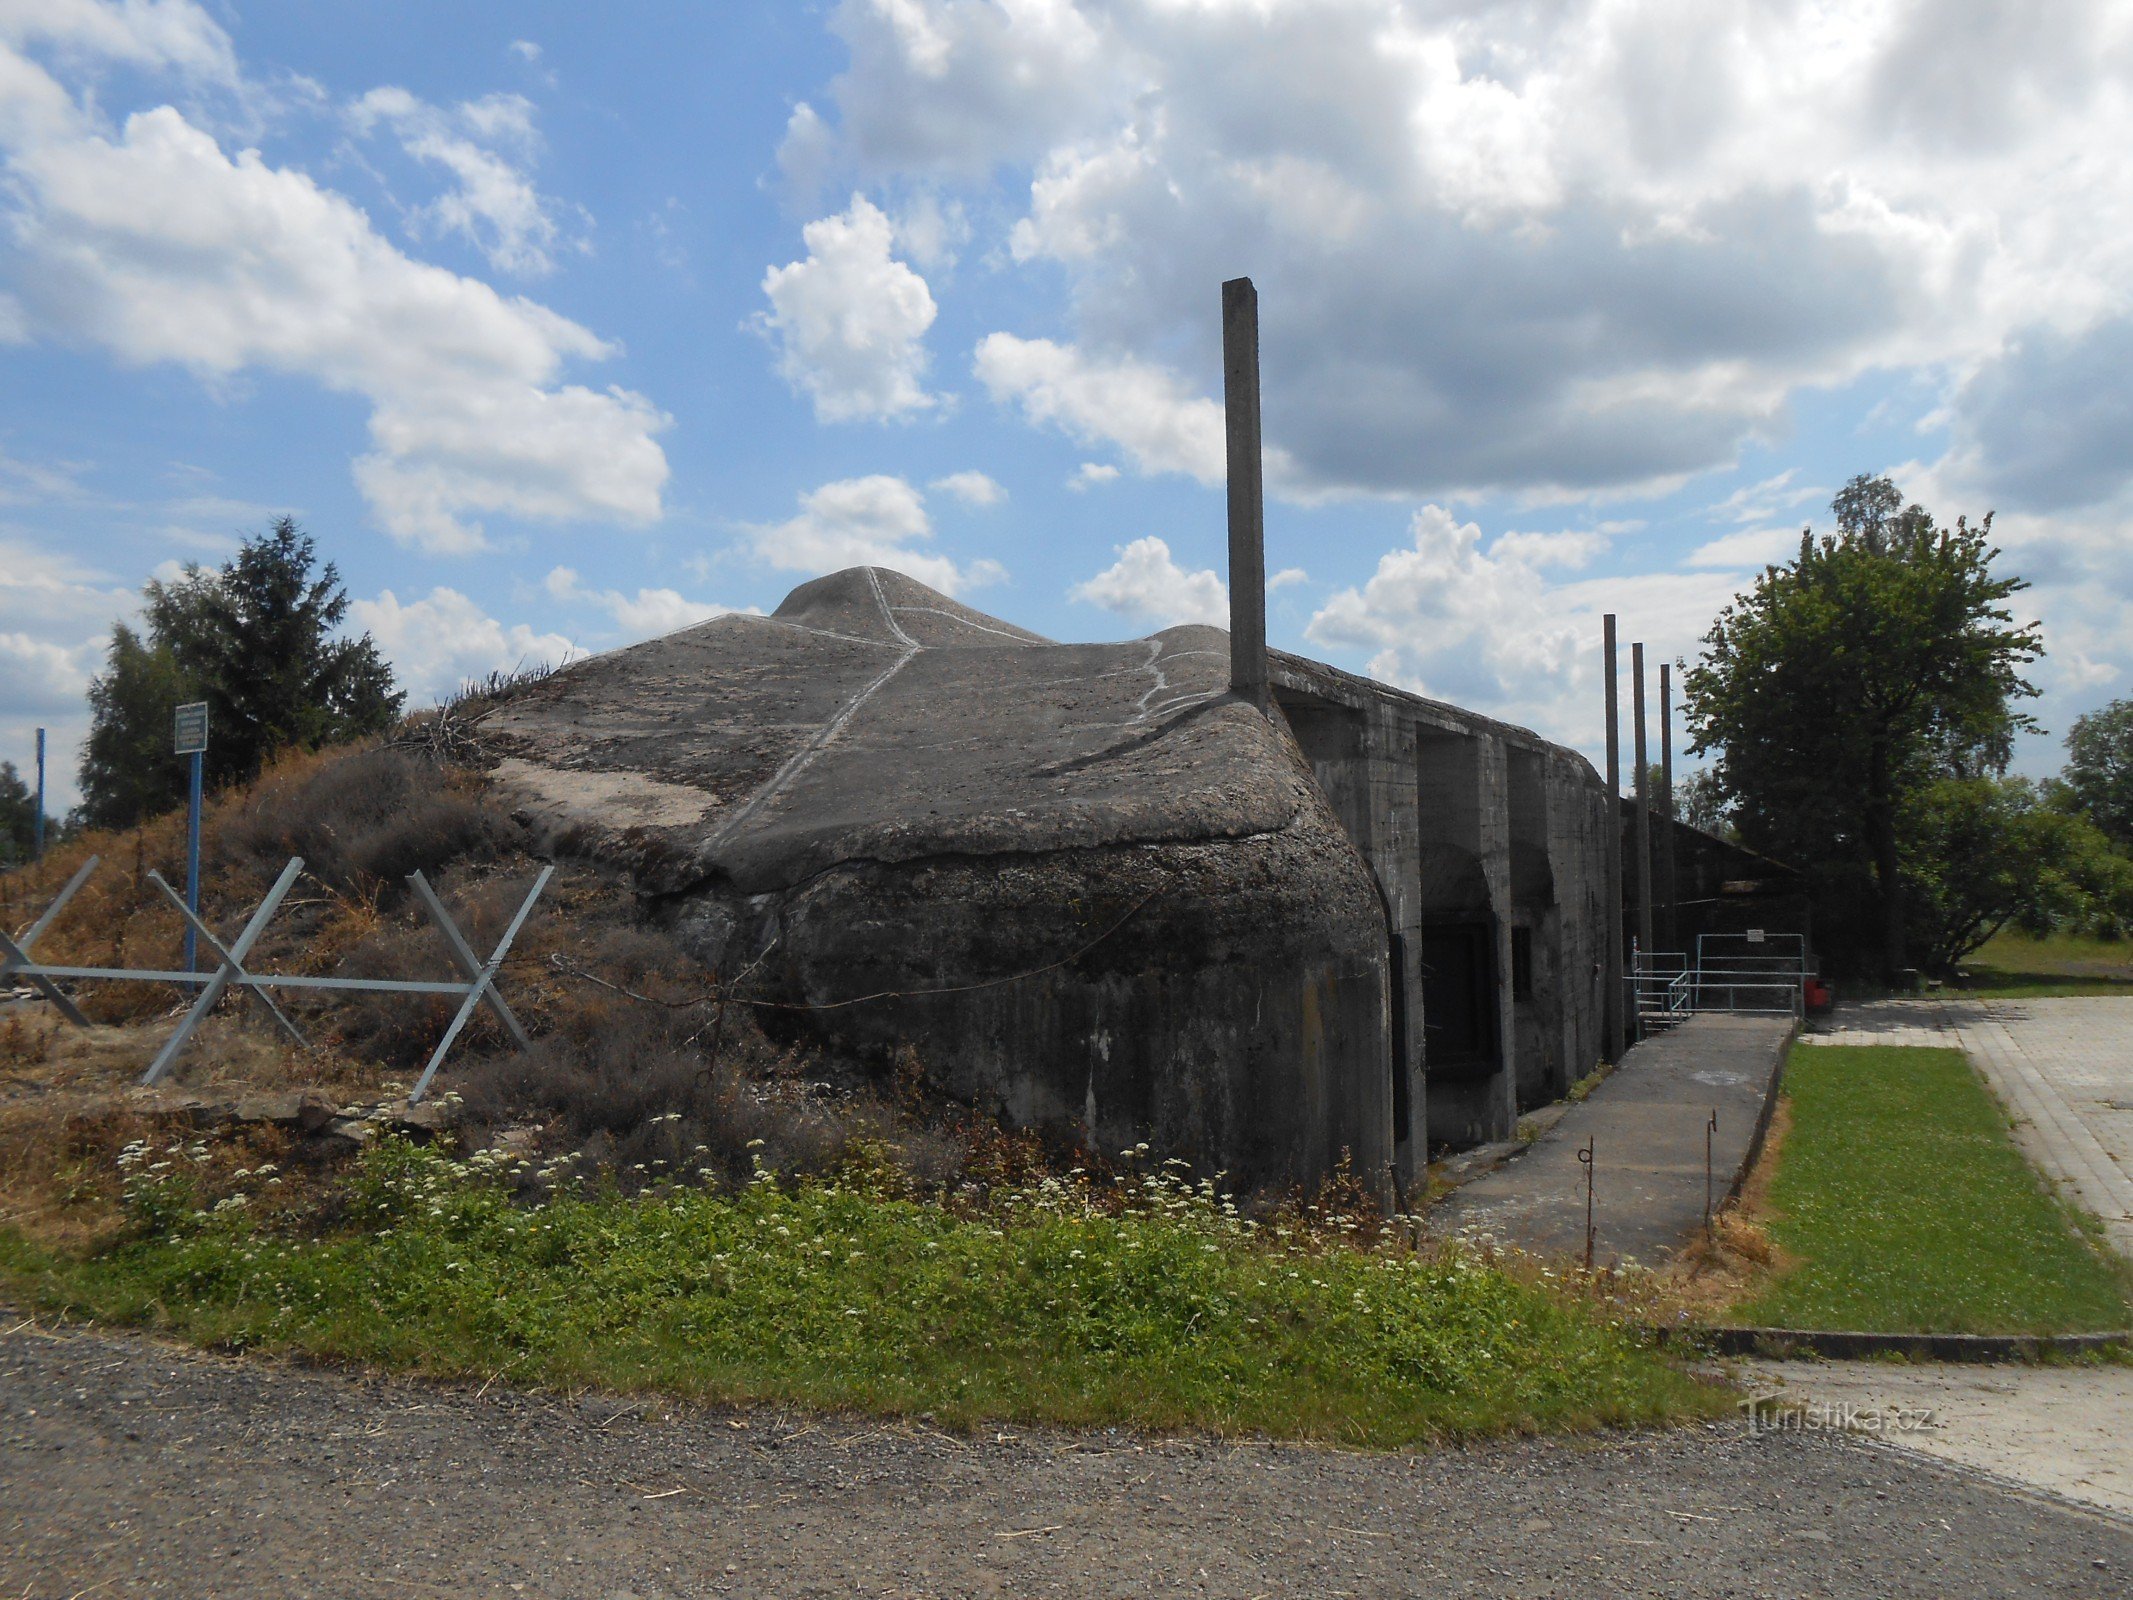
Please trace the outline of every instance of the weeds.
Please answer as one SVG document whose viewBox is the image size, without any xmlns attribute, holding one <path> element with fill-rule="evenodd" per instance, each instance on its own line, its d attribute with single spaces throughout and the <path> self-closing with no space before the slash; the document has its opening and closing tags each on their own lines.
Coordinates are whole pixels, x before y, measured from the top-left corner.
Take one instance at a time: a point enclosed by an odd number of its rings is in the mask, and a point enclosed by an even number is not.
<svg viewBox="0 0 2133 1600">
<path fill-rule="evenodd" d="M 1172 1166 L 1112 1186 L 1073 1172 L 1000 1192 L 978 1207 L 905 1198 L 900 1175 L 856 1163 L 839 1178 L 782 1180 L 762 1165 L 734 1192 L 661 1179 L 633 1195 L 573 1175 L 571 1162 L 490 1153 L 465 1161 L 382 1136 L 342 1187 L 333 1225 L 287 1208 L 288 1178 L 272 1162 L 219 1173 L 200 1144 L 171 1139 L 127 1151 L 124 1239 L 101 1251 L 69 1257 L 0 1232 L 0 1271 L 35 1300 L 224 1344 L 311 1353 L 448 1375 L 513 1373 L 531 1381 L 931 1415 L 954 1425 L 990 1418 L 1276 1434 L 1382 1446 L 1503 1429 L 1638 1424 L 1713 1412 L 1727 1403 L 1571 1297 L 1515 1278 L 1464 1247 L 1417 1251 L 1351 1218 L 1316 1229 L 1295 1218 L 1258 1223 Z"/>
<path fill-rule="evenodd" d="M 1613 1069 L 1611 1064 L 1602 1060 L 1588 1073 L 1571 1084 L 1565 1092 L 1564 1100 L 1573 1104 L 1582 1102 L 1603 1082 Z"/>
</svg>

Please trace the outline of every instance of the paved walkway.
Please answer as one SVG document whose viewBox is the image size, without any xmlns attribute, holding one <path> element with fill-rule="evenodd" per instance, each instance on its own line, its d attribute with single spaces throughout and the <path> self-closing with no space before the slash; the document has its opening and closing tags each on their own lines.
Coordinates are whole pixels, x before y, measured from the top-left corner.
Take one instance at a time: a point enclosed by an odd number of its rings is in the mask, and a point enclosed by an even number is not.
<svg viewBox="0 0 2133 1600">
<path fill-rule="evenodd" d="M 2051 1367 L 1892 1363 L 1878 1360 L 1744 1363 L 1758 1394 L 1776 1394 L 1801 1407 L 1800 1423 L 1817 1429 L 1848 1428 L 1893 1447 L 1990 1473 L 1996 1478 L 2133 1517 L 2133 1370 L 2115 1366 Z"/>
<path fill-rule="evenodd" d="M 1792 1025 L 1789 1020 L 1705 1014 L 1631 1049 L 1615 1072 L 1538 1139 L 1529 1151 L 1461 1187 L 1432 1210 L 1434 1231 L 1486 1234 L 1538 1253 L 1582 1255 L 1585 1239 L 1586 1170 L 1577 1157 L 1589 1140 L 1593 1146 L 1596 1261 L 1655 1261 L 1680 1245 L 1703 1220 L 1706 1192 L 1706 1125 L 1715 1112 L 1718 1125 L 1711 1144 L 1716 1193 L 1722 1197 L 1746 1161 L 1756 1123 L 1772 1090 Z"/>
<path fill-rule="evenodd" d="M 2116 1249 L 2133 1260 L 2133 999 L 2102 997 L 2008 1001 L 1912 1000 L 1874 1002 L 1840 1009 L 1830 1030 L 1808 1036 L 1819 1043 L 1936 1045 L 1964 1049 L 2014 1116 L 2016 1141 L 2034 1165 L 2102 1223 Z"/>
</svg>

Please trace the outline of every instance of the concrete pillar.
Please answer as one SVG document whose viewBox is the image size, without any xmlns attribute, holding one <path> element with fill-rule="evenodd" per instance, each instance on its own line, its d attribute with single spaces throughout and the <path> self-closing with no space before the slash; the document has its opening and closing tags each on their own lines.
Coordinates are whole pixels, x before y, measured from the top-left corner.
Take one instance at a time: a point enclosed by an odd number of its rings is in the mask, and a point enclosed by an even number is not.
<svg viewBox="0 0 2133 1600">
<path fill-rule="evenodd" d="M 1269 702 L 1269 678 L 1265 632 L 1265 580 L 1258 318 L 1256 290 L 1250 278 L 1237 278 L 1222 285 L 1227 476 L 1228 558 L 1232 690 L 1265 710 Z"/>
<path fill-rule="evenodd" d="M 1423 963 L 1439 982 L 1459 973 L 1464 1021 L 1480 1025 L 1466 1040 L 1464 1059 L 1447 1061 L 1444 1050 L 1454 1013 L 1431 1011 L 1426 975 L 1423 1020 L 1430 1138 L 1462 1146 L 1510 1137 L 1516 1126 L 1516 1022 L 1511 992 L 1511 931 L 1514 915 L 1511 874 L 1511 819 L 1507 754 L 1502 740 L 1482 732 L 1418 727 L 1416 761 Z M 1430 959 L 1430 945 L 1441 937 L 1452 941 L 1442 965 Z"/>
<path fill-rule="evenodd" d="M 1675 813 L 1671 733 L 1671 689 L 1669 664 L 1662 663 L 1658 669 L 1661 767 L 1659 804 L 1661 821 L 1656 864 L 1661 913 L 1660 932 L 1664 947 L 1670 951 L 1681 949 L 1678 921 L 1678 893 L 1675 862 Z"/>
<path fill-rule="evenodd" d="M 1389 1042 L 1383 1116 L 1390 1117 L 1394 1186 L 1401 1198 L 1419 1196 L 1427 1179 L 1427 1094 L 1422 983 L 1417 748 L 1411 717 L 1385 699 L 1359 709 L 1285 693 L 1277 701 L 1326 798 L 1373 874 L 1384 906 L 1388 932 Z"/>
<path fill-rule="evenodd" d="M 1603 638 L 1606 731 L 1605 736 L 1607 797 L 1603 830 L 1606 858 L 1606 984 L 1604 1046 L 1609 1060 L 1618 1059 L 1624 1047 L 1623 921 L 1624 905 L 1621 839 L 1617 620 L 1614 614 L 1604 615 Z"/>
<path fill-rule="evenodd" d="M 1648 956 L 1655 948 L 1654 903 L 1652 868 L 1651 806 L 1646 714 L 1644 645 L 1636 642 L 1632 647 L 1635 784 L 1635 872 L 1636 876 L 1639 950 Z"/>
</svg>

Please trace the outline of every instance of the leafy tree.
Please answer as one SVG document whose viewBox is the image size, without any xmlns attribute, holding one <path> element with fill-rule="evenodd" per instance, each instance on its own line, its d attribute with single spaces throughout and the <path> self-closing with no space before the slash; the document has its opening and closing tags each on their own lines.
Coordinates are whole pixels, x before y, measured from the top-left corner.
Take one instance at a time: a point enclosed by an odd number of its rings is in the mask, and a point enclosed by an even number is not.
<svg viewBox="0 0 2133 1600">
<path fill-rule="evenodd" d="M 1735 835 L 1729 812 L 1729 801 L 1720 789 L 1714 773 L 1709 768 L 1697 768 L 1678 778 L 1675 789 L 1676 814 L 1681 821 L 1705 832 L 1729 840 Z"/>
<path fill-rule="evenodd" d="M 2012 921 L 2039 933 L 2068 923 L 2088 924 L 2123 891 L 2119 881 L 2129 866 L 2086 818 L 2045 802 L 2037 787 L 2022 779 L 1947 777 L 1928 783 L 1907 797 L 1903 817 L 1904 850 L 1914 945 L 1922 966 L 1945 972 Z"/>
<path fill-rule="evenodd" d="M 107 671 L 90 686 L 92 725 L 81 772 L 85 819 L 96 825 L 124 825 L 177 802 L 184 793 L 184 762 L 171 754 L 172 716 L 177 703 L 206 700 L 211 724 L 205 775 L 217 787 L 251 778 L 275 751 L 291 746 L 310 747 L 383 729 L 391 723 L 404 699 L 370 636 L 334 637 L 350 606 L 332 562 L 316 570 L 315 542 L 284 515 L 215 572 L 191 565 L 174 581 L 151 580 L 143 590 L 144 637 L 120 623 L 114 630 Z"/>
<path fill-rule="evenodd" d="M 33 848 L 35 808 L 34 793 L 12 762 L 0 760 L 0 869 L 29 860 Z"/>
<path fill-rule="evenodd" d="M 2026 583 L 1992 572 L 1991 515 L 1977 527 L 1943 528 L 1885 479 L 1858 477 L 1835 498 L 1838 532 L 1818 538 L 1805 529 L 1795 561 L 1770 568 L 1715 621 L 1683 683 L 1693 754 L 1716 754 L 1712 781 L 1730 808 L 1743 844 L 1809 870 L 1818 885 L 1818 925 L 1829 942 L 1893 975 L 1909 965 L 1903 815 L 1911 796 L 1941 778 L 2003 772 L 2014 732 L 2032 725 L 2012 705 L 2035 692 L 2020 670 L 2043 653 L 2035 624 L 2015 624 L 2005 604 Z M 1872 905 L 1864 927 L 1856 903 L 1863 895 Z"/>
<path fill-rule="evenodd" d="M 2096 711 L 2076 719 L 2064 743 L 2069 755 L 2063 776 L 2076 804 L 2104 834 L 2121 847 L 2133 848 L 2133 700 L 2119 699 Z"/>
<path fill-rule="evenodd" d="M 80 815 L 88 826 L 124 827 L 182 801 L 186 784 L 184 761 L 172 753 L 173 708 L 200 697 L 198 681 L 180 667 L 168 642 L 146 639 L 123 623 L 114 625 L 105 672 L 91 681 L 88 694 L 92 719 L 79 774 L 83 796 Z"/>
</svg>

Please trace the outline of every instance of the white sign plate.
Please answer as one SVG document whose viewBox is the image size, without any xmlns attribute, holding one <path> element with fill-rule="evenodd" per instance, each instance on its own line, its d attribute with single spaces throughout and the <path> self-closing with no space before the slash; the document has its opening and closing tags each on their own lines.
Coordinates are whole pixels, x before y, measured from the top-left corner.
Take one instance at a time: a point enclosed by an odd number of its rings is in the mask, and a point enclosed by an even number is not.
<svg viewBox="0 0 2133 1600">
<path fill-rule="evenodd" d="M 1746 931 L 1747 943 L 1758 944 L 1765 942 L 1765 931 L 1760 928 L 1751 928 Z"/>
<path fill-rule="evenodd" d="M 208 705 L 204 701 L 179 705 L 175 713 L 175 753 L 182 755 L 204 752 L 208 744 Z"/>
</svg>

